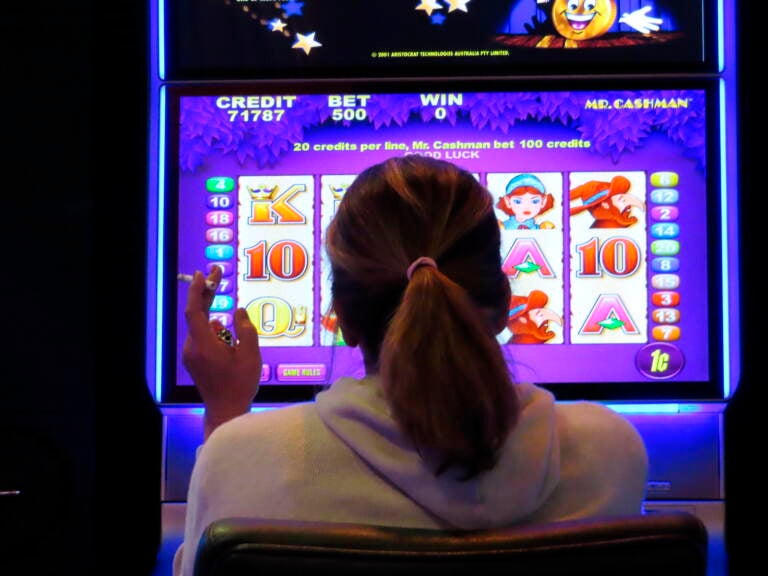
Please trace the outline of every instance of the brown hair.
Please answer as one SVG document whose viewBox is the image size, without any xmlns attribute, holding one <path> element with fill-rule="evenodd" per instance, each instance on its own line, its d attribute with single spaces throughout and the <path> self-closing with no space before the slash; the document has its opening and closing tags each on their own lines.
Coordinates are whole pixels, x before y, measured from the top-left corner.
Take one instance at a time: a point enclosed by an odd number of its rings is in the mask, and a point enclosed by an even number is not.
<svg viewBox="0 0 768 576">
<path fill-rule="evenodd" d="M 532 186 L 519 186 L 510 192 L 499 197 L 495 206 L 509 216 L 515 215 L 514 214 L 513 210 L 508 207 L 504 198 L 518 196 L 528 193 L 538 195 L 543 198 L 543 203 L 538 213 L 539 216 L 550 210 L 554 207 L 554 198 L 552 194 L 545 193 Z"/>
<path fill-rule="evenodd" d="M 326 247 L 331 262 L 333 306 L 344 333 L 361 346 L 369 371 L 379 372 L 396 421 L 421 452 L 438 458 L 437 474 L 451 467 L 460 467 L 470 477 L 495 465 L 500 448 L 517 419 L 518 404 L 510 375 L 495 333 L 504 325 L 510 297 L 509 281 L 501 269 L 500 232 L 492 207 L 492 196 L 471 174 L 450 163 L 417 155 L 393 158 L 364 170 L 350 185 L 327 232 Z M 422 266 L 415 270 L 409 282 L 405 272 L 415 259 L 426 256 L 435 260 L 438 268 Z"/>
</svg>

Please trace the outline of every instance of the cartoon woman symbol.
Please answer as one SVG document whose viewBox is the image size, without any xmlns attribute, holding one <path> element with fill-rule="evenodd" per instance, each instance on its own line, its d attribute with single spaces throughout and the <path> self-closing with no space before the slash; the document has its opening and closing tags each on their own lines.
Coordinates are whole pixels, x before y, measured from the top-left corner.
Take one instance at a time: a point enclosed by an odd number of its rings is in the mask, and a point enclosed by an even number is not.
<svg viewBox="0 0 768 576">
<path fill-rule="evenodd" d="M 551 229 L 555 227 L 553 223 L 548 221 L 539 222 L 537 218 L 554 207 L 554 198 L 551 194 L 547 193 L 544 185 L 538 177 L 527 172 L 514 177 L 507 183 L 505 195 L 501 196 L 495 206 L 510 217 L 500 223 L 501 227 L 508 230 L 535 229 Z"/>
</svg>

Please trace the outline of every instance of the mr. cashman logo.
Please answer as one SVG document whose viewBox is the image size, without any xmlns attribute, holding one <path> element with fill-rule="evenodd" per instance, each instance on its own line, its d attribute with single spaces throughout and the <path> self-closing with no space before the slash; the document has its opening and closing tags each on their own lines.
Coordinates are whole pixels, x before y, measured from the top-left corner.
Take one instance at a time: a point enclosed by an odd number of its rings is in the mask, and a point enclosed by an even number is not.
<svg viewBox="0 0 768 576">
<path fill-rule="evenodd" d="M 674 98 L 617 98 L 612 100 L 595 98 L 589 99 L 585 102 L 585 108 L 593 110 L 632 109 L 687 109 L 691 104 L 693 99 L 689 97 Z"/>
</svg>

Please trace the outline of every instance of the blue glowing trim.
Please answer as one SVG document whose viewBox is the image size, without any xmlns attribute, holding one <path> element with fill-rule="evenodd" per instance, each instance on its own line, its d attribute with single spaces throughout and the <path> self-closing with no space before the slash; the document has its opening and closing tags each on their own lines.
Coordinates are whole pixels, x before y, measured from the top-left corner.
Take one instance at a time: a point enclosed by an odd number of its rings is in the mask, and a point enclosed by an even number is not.
<svg viewBox="0 0 768 576">
<path fill-rule="evenodd" d="M 677 402 L 670 404 L 606 404 L 606 406 L 619 413 L 628 414 L 672 414 L 680 412 L 680 406 Z"/>
<path fill-rule="evenodd" d="M 165 201 L 165 165 L 166 143 L 166 91 L 164 86 L 159 89 L 159 111 L 158 148 L 160 161 L 158 162 L 157 203 L 157 218 L 158 226 L 157 239 L 156 296 L 155 328 L 156 332 L 155 352 L 156 356 L 155 371 L 155 399 L 162 399 L 163 352 L 162 348 L 163 334 L 162 312 L 164 308 L 163 298 L 164 272 L 164 241 Z"/>
<path fill-rule="evenodd" d="M 726 398 L 731 395 L 730 368 L 731 357 L 730 344 L 730 290 L 729 275 L 730 267 L 729 262 L 728 211 L 727 176 L 726 163 L 727 145 L 725 81 L 721 79 L 719 83 L 720 93 L 720 120 L 721 126 L 720 151 L 720 210 L 721 218 L 720 225 L 723 232 L 721 242 L 722 306 L 722 336 L 723 358 L 723 393 Z"/>
<path fill-rule="evenodd" d="M 634 403 L 604 404 L 609 408 L 619 413 L 626 414 L 659 415 L 686 413 L 709 413 L 722 412 L 728 404 L 725 403 L 705 404 L 685 403 L 674 403 Z M 161 406 L 162 412 L 182 415 L 204 415 L 204 408 L 199 405 L 191 406 Z M 279 404 L 275 405 L 266 405 L 252 406 L 250 412 L 254 413 L 268 411 L 284 407 L 289 404 Z"/>
<path fill-rule="evenodd" d="M 204 407 L 200 406 L 184 407 L 179 407 L 175 406 L 169 408 L 165 407 L 162 409 L 166 412 L 170 412 L 176 415 L 204 415 Z M 251 413 L 263 412 L 275 409 L 280 406 L 252 406 L 250 410 Z"/>
<path fill-rule="evenodd" d="M 724 27 L 724 12 L 723 1 L 719 0 L 717 4 L 717 29 L 718 43 L 717 47 L 718 69 L 718 73 L 723 73 L 725 66 L 725 50 Z"/>
<path fill-rule="evenodd" d="M 158 75 L 160 79 L 165 80 L 165 56 L 166 52 L 165 43 L 166 39 L 165 34 L 165 0 L 158 0 L 157 4 L 158 6 L 158 53 L 157 57 Z"/>
</svg>

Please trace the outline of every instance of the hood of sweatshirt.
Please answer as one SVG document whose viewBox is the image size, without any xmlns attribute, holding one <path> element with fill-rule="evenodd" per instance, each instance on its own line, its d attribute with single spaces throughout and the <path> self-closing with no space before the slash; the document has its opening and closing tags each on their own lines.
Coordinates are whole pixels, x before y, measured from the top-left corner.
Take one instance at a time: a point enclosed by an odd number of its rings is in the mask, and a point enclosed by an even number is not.
<svg viewBox="0 0 768 576">
<path fill-rule="evenodd" d="M 521 410 L 518 422 L 503 446 L 498 463 L 494 468 L 465 481 L 449 471 L 435 477 L 432 466 L 422 458 L 411 442 L 401 431 L 393 418 L 378 377 L 367 377 L 363 379 L 343 378 L 335 382 L 331 388 L 319 394 L 316 399 L 317 411 L 327 427 L 375 471 L 448 526 L 459 528 L 484 528 L 511 524 L 521 520 L 539 508 L 556 487 L 560 476 L 560 459 L 554 397 L 548 391 L 530 384 L 516 384 Z"/>
</svg>

